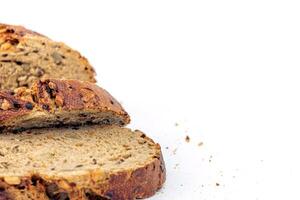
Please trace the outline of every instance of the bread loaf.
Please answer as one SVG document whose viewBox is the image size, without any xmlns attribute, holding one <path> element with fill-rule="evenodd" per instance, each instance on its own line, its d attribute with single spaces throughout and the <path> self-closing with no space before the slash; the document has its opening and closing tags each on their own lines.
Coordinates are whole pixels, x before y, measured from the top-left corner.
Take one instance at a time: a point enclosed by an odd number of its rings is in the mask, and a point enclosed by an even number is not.
<svg viewBox="0 0 300 200">
<path fill-rule="evenodd" d="M 72 49 L 66 45 L 60 42 L 56 42 L 36 32 L 27 29 L 23 27 L 3 24 L 0 24 L 0 89 L 14 89 L 18 87 L 30 87 L 33 82 L 40 79 L 46 78 L 72 79 L 93 82 L 95 82 L 95 72 L 87 60 L 87 59 L 80 55 L 80 53 Z"/>
<path fill-rule="evenodd" d="M 18 134 L 4 134 L 0 135 L 0 199 L 25 200 L 31 200 L 33 199 L 44 200 L 54 199 L 59 200 L 131 200 L 149 197 L 155 193 L 161 187 L 165 180 L 165 167 L 160 148 L 160 146 L 147 137 L 141 131 L 132 131 L 128 129 L 117 126 L 107 126 L 91 125 L 73 129 L 67 128 L 55 128 L 28 130 Z"/>
<path fill-rule="evenodd" d="M 116 99 L 111 96 L 108 92 L 94 84 L 89 82 L 85 82 L 74 80 L 64 80 L 49 79 L 35 82 L 30 89 L 24 88 L 17 88 L 14 92 L 4 91 L 0 92 L 0 128 L 4 131 L 10 130 L 15 131 L 32 128 L 36 128 L 67 125 L 100 124 L 117 124 L 121 126 L 128 124 L 130 120 L 129 116 Z"/>
</svg>

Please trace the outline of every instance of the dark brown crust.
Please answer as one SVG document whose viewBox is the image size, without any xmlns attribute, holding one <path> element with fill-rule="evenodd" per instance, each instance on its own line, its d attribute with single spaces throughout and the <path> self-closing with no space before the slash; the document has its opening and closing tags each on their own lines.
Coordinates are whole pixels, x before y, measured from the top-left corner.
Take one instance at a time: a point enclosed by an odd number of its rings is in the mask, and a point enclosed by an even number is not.
<svg viewBox="0 0 300 200">
<path fill-rule="evenodd" d="M 33 199 L 38 199 L 42 200 L 46 199 L 63 200 L 99 200 L 130 200 L 147 198 L 155 194 L 155 192 L 161 188 L 166 179 L 166 172 L 162 154 L 154 157 L 152 162 L 145 166 L 132 171 L 122 172 L 110 175 L 108 179 L 104 183 L 98 184 L 94 182 L 91 177 L 88 187 L 82 188 L 77 187 L 75 183 L 68 183 L 68 189 L 58 187 L 58 180 L 46 180 L 37 175 L 32 175 L 29 177 L 23 177 L 21 183 L 17 185 L 12 185 L 5 182 L 5 180 L 0 178 L 0 199 L 20 200 L 18 199 L 27 200 L 26 196 L 29 196 Z"/>
<path fill-rule="evenodd" d="M 3 91 L 5 92 L 0 92 L 0 123 L 5 120 L 13 118 L 17 118 L 30 112 L 30 110 L 26 109 L 25 104 L 26 106 L 26 102 L 22 100 L 17 98 L 14 96 L 9 92 Z M 8 102 L 8 105 L 2 105 L 6 103 L 4 101 L 5 99 L 7 104 Z M 4 109 L 1 108 L 3 107 Z M 7 109 L 4 108 L 6 107 Z"/>
<path fill-rule="evenodd" d="M 44 37 L 47 38 L 47 37 L 41 34 L 31 30 L 27 29 L 22 26 L 11 25 L 0 23 L 0 38 L 3 35 L 10 36 L 14 35 L 15 36 L 22 37 L 26 35 L 27 34 L 38 36 Z"/>
<path fill-rule="evenodd" d="M 99 187 L 100 195 L 109 199 L 114 200 L 123 200 L 136 199 L 146 198 L 154 195 L 157 190 L 160 189 L 165 181 L 166 177 L 164 162 L 161 154 L 159 158 L 154 158 L 154 161 L 146 166 L 138 169 L 131 173 L 129 180 L 128 177 L 128 173 L 121 173 L 111 176 L 108 184 Z M 103 189 L 100 188 L 107 188 Z"/>
<path fill-rule="evenodd" d="M 92 83 L 73 80 L 64 80 L 49 79 L 36 82 L 30 89 L 20 88 L 15 95 L 5 92 L 0 92 L 0 127 L 7 129 L 12 121 L 16 122 L 20 116 L 33 115 L 37 112 L 53 113 L 63 111 L 87 111 L 109 113 L 118 118 L 119 118 L 123 125 L 128 124 L 130 120 L 129 116 L 116 99 L 111 96 L 108 92 Z"/>
<path fill-rule="evenodd" d="M 101 111 L 112 111 L 117 113 L 121 115 L 126 115 L 126 113 L 116 99 L 111 96 L 108 92 L 96 85 L 88 82 L 84 82 L 75 80 L 66 80 L 49 79 L 40 81 L 33 85 L 31 89 L 33 93 L 37 98 L 37 104 L 42 105 L 48 105 L 51 109 L 57 107 L 63 110 L 72 110 L 93 109 Z"/>
</svg>

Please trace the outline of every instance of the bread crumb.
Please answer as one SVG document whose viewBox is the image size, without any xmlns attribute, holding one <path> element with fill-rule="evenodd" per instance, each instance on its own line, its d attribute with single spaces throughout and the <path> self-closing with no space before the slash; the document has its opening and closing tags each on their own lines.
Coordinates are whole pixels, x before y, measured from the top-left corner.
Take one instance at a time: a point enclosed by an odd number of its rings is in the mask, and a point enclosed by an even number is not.
<svg viewBox="0 0 300 200">
<path fill-rule="evenodd" d="M 216 186 L 220 186 L 220 184 L 218 183 L 216 183 Z"/>
<path fill-rule="evenodd" d="M 185 140 L 188 144 L 190 141 L 190 137 L 188 135 L 185 137 Z"/>
<path fill-rule="evenodd" d="M 203 142 L 199 142 L 198 144 L 199 148 L 201 145 L 202 147 L 204 143 Z"/>
<path fill-rule="evenodd" d="M 177 163 L 176 165 L 175 163 L 174 169 L 178 169 L 177 168 L 179 165 L 179 163 Z"/>
<path fill-rule="evenodd" d="M 177 149 L 176 147 L 173 151 L 173 155 L 176 155 Z"/>
<path fill-rule="evenodd" d="M 164 148 L 168 150 L 169 148 L 170 147 L 166 147 Z"/>
<path fill-rule="evenodd" d="M 178 127 L 179 125 L 179 123 L 175 122 L 175 127 Z"/>
</svg>

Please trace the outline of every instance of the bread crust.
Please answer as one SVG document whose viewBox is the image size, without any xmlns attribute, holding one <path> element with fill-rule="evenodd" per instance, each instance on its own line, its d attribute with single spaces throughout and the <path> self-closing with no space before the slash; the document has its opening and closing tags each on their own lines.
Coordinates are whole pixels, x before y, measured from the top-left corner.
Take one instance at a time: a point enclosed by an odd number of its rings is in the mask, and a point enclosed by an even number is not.
<svg viewBox="0 0 300 200">
<path fill-rule="evenodd" d="M 47 38 L 47 37 L 39 33 L 25 28 L 26 27 L 21 26 L 11 25 L 0 23 L 0 37 L 3 38 L 12 38 L 12 36 L 15 37 L 21 38 L 25 36 L 25 35 L 29 35 L 41 37 Z"/>
<path fill-rule="evenodd" d="M 121 126 L 130 123 L 130 118 L 126 111 L 122 107 L 120 103 L 105 90 L 92 83 L 73 80 L 66 80 L 48 79 L 46 80 L 41 80 L 34 83 L 31 89 L 21 88 L 17 89 L 14 93 L 6 91 L 0 92 L 0 127 L 5 130 L 13 129 L 19 119 L 19 117 L 30 116 L 38 113 L 51 114 L 57 112 L 79 112 L 83 111 L 90 112 L 108 113 L 113 116 L 120 119 Z M 14 126 L 11 126 L 13 122 Z"/>
<path fill-rule="evenodd" d="M 156 146 L 157 152 L 149 163 L 130 171 L 106 172 L 88 171 L 82 172 L 72 172 L 72 176 L 61 174 L 58 176 L 47 176 L 39 174 L 31 174 L 21 177 L 0 177 L 0 199 L 19 200 L 35 199 L 46 200 L 52 199 L 57 200 L 110 200 L 130 200 L 147 198 L 155 194 L 155 192 L 161 188 L 166 179 L 166 172 L 163 158 L 159 144 L 155 144 Z M 144 138 L 151 141 L 154 143 L 151 139 L 144 136 Z"/>
</svg>

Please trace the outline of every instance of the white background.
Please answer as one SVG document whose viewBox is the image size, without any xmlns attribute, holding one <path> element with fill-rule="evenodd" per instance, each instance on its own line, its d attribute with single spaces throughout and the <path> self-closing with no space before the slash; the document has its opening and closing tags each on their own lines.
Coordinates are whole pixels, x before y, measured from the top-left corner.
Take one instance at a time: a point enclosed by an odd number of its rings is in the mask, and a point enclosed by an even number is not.
<svg viewBox="0 0 300 200">
<path fill-rule="evenodd" d="M 1 2 L 0 20 L 4 23 L 21 24 L 46 35 L 55 40 L 63 41 L 79 51 L 88 58 L 97 71 L 99 83 L 121 101 L 133 118 L 130 127 L 141 129 L 161 144 L 166 161 L 168 176 L 164 188 L 151 200 L 214 200 L 299 199 L 300 161 L 299 163 L 300 105 L 300 6 L 297 1 L 281 0 L 221 1 L 141 1 L 61 1 L 14 1 L 10 0 Z M 184 141 L 187 134 L 191 139 L 189 143 Z M 201 141 L 204 145 L 198 146 Z"/>
</svg>

